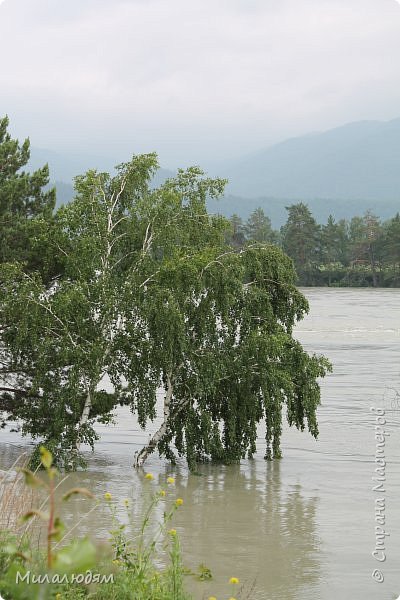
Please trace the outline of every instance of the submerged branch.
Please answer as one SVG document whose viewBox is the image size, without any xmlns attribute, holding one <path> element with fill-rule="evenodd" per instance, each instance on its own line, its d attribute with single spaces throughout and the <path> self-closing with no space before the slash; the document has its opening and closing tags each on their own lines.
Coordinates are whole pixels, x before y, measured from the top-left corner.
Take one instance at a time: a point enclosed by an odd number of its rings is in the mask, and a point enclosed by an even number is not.
<svg viewBox="0 0 400 600">
<path fill-rule="evenodd" d="M 156 448 L 158 444 L 166 433 L 168 424 L 168 420 L 170 416 L 170 406 L 173 394 L 173 386 L 170 374 L 167 374 L 167 388 L 164 401 L 163 414 L 163 421 L 160 427 L 154 434 L 147 445 L 143 447 L 140 451 L 135 453 L 133 465 L 136 468 L 143 466 L 148 457 Z"/>
</svg>

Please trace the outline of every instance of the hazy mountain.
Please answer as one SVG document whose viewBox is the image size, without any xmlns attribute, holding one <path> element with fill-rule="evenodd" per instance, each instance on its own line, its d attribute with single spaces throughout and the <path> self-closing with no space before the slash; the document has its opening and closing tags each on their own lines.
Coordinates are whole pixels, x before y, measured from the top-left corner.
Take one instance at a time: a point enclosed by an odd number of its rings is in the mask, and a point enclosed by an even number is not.
<svg viewBox="0 0 400 600">
<path fill-rule="evenodd" d="M 356 122 L 322 133 L 315 133 L 291 139 L 244 158 L 224 163 L 209 169 L 209 174 L 227 178 L 229 182 L 226 196 L 218 202 L 209 201 L 209 210 L 229 216 L 236 213 L 245 218 L 260 205 L 270 217 L 275 228 L 286 222 L 286 206 L 301 201 L 307 202 L 318 222 L 325 222 L 330 213 L 337 219 L 360 215 L 370 210 L 383 219 L 387 219 L 400 210 L 400 118 L 389 122 L 369 121 Z M 51 180 L 57 182 L 58 203 L 68 202 L 73 196 L 72 182 L 74 176 L 92 168 L 110 172 L 118 161 L 102 156 L 90 156 L 77 153 L 72 155 L 34 148 L 31 153 L 30 168 L 38 168 L 48 161 L 50 168 Z M 154 185 L 158 185 L 173 175 L 173 171 L 160 169 L 154 180 Z"/>
<path fill-rule="evenodd" d="M 74 190 L 73 185 L 63 182 L 55 181 L 57 182 L 51 182 L 48 187 L 56 187 L 57 192 L 56 197 L 56 204 L 58 205 L 65 204 L 69 202 L 73 199 L 74 195 Z"/>
<path fill-rule="evenodd" d="M 328 131 L 291 139 L 272 146 L 263 151 L 233 162 L 218 174 L 229 179 L 228 193 L 246 198 L 265 197 L 311 200 L 329 198 L 348 200 L 370 200 L 374 201 L 400 200 L 400 118 L 389 122 L 370 121 L 356 122 Z"/>
</svg>

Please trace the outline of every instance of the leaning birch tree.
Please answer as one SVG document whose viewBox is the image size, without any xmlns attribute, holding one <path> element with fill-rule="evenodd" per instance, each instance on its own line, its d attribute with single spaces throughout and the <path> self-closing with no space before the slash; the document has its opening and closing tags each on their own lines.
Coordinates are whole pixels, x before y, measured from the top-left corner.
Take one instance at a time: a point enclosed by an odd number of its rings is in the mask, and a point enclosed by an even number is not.
<svg viewBox="0 0 400 600">
<path fill-rule="evenodd" d="M 34 243 L 37 251 L 60 265 L 49 282 L 48 271 L 27 272 L 21 262 L 1 265 L 0 319 L 3 327 L 0 341 L 6 350 L 9 380 L 3 391 L 1 405 L 6 418 L 19 421 L 23 432 L 44 441 L 66 468 L 80 464 L 82 443 L 95 447 L 95 422 L 109 420 L 118 405 L 129 405 L 144 429 L 157 415 L 156 392 L 161 387 L 164 391 L 162 424 L 145 447 L 134 458 L 134 464 L 139 467 L 155 449 L 172 461 L 177 454 L 186 457 L 191 468 L 201 460 L 233 461 L 256 451 L 256 425 L 264 419 L 266 426 L 267 458 L 280 456 L 280 441 L 283 406 L 290 424 L 318 435 L 316 412 L 320 399 L 318 380 L 330 366 L 324 358 L 307 354 L 292 336 L 292 327 L 308 310 L 307 302 L 294 285 L 295 275 L 292 262 L 278 248 L 257 243 L 236 251 L 224 245 L 229 224 L 224 218 L 207 214 L 206 199 L 221 195 L 225 181 L 206 178 L 198 167 L 183 171 L 156 190 L 148 185 L 158 165 L 155 154 L 136 156 L 129 162 L 118 167 L 115 176 L 91 171 L 75 180 L 76 197 L 70 204 L 58 210 L 52 228 L 37 218 Z"/>
</svg>

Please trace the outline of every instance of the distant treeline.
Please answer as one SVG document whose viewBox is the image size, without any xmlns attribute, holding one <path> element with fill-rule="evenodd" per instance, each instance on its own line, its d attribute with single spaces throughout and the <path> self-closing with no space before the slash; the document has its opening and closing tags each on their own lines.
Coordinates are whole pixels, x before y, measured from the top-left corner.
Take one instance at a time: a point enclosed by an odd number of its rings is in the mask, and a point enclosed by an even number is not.
<svg viewBox="0 0 400 600">
<path fill-rule="evenodd" d="M 342 219 L 337 221 L 330 215 L 326 224 L 318 224 L 306 204 L 298 203 L 287 207 L 288 215 L 286 223 L 278 231 L 272 228 L 271 221 L 261 208 L 255 209 L 245 223 L 236 213 L 229 218 L 232 226 L 229 242 L 232 246 L 239 248 L 254 242 L 264 242 L 278 245 L 293 259 L 301 286 L 325 286 L 400 287 L 400 216 L 398 212 L 393 218 L 383 222 L 369 211 L 362 216 L 355 216 L 350 220 Z"/>
</svg>

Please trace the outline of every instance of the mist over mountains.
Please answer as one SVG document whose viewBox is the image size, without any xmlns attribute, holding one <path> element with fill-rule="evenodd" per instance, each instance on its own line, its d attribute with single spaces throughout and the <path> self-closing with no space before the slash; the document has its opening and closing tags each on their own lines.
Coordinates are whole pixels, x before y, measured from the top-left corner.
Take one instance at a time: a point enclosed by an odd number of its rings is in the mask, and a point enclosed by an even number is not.
<svg viewBox="0 0 400 600">
<path fill-rule="evenodd" d="M 237 161 L 228 168 L 225 174 L 229 181 L 228 191 L 235 195 L 250 197 L 265 195 L 282 198 L 302 198 L 306 200 L 316 198 L 382 200 L 400 200 L 400 118 L 389 122 L 369 121 L 355 122 L 321 133 L 316 133 L 288 140 Z"/>
<path fill-rule="evenodd" d="M 236 213 L 245 218 L 259 205 L 270 216 L 274 227 L 280 226 L 286 219 L 285 206 L 300 201 L 307 202 L 318 221 L 324 222 L 331 213 L 336 219 L 347 218 L 371 210 L 383 219 L 393 216 L 400 208 L 400 118 L 389 122 L 371 121 L 354 122 L 322 133 L 315 133 L 290 139 L 248 156 L 233 161 L 225 162 L 223 167 L 212 166 L 207 170 L 210 175 L 223 177 L 229 180 L 225 197 L 218 202 L 209 202 L 209 210 L 229 216 Z M 52 181 L 57 183 L 59 203 L 69 201 L 73 195 L 71 184 L 74 176 L 91 168 L 110 172 L 117 161 L 100 156 L 64 155 L 50 151 L 32 148 L 30 168 L 38 168 L 48 161 Z M 154 181 L 155 186 L 173 175 L 173 171 L 160 169 Z"/>
</svg>

